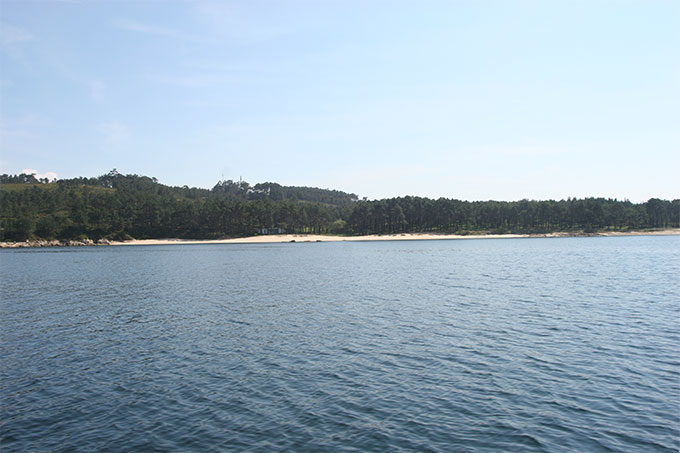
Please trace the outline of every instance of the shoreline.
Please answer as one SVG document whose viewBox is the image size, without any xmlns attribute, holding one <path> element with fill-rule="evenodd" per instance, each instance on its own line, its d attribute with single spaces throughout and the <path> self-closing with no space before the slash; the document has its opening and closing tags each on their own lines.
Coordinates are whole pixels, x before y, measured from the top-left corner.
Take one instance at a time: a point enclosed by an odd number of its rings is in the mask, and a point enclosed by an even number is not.
<svg viewBox="0 0 680 453">
<path fill-rule="evenodd" d="M 112 241 L 102 240 L 95 242 L 89 239 L 78 241 L 39 240 L 20 242 L 0 242 L 0 248 L 29 248 L 71 246 L 109 246 L 164 245 L 226 244 L 262 244 L 285 243 L 348 242 L 381 241 L 441 240 L 480 239 L 552 238 L 575 237 L 600 237 L 635 236 L 680 235 L 680 228 L 649 231 L 610 232 L 583 233 L 575 232 L 534 233 L 528 234 L 470 234 L 466 235 L 454 234 L 420 233 L 409 233 L 378 235 L 348 236 L 309 234 L 296 234 L 262 235 L 239 238 L 204 240 L 166 238 L 162 239 L 135 239 L 127 241 Z"/>
<path fill-rule="evenodd" d="M 661 235 L 680 235 L 680 229 L 668 229 L 666 230 L 639 232 L 612 232 L 590 233 L 574 233 L 562 232 L 531 234 L 470 234 L 466 235 L 454 234 L 420 233 L 410 233 L 375 235 L 349 236 L 307 234 L 297 234 L 263 235 L 240 238 L 209 240 L 155 239 L 138 240 L 111 242 L 111 245 L 121 246 L 138 245 L 202 244 L 251 244 L 331 242 L 397 241 L 428 240 L 492 239 L 543 238 L 576 237 L 591 237 Z"/>
</svg>

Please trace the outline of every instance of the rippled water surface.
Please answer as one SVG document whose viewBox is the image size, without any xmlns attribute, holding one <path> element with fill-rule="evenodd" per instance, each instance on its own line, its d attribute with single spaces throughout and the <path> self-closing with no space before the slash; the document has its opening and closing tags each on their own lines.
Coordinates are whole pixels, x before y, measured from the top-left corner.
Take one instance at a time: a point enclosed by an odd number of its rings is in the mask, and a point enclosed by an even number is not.
<svg viewBox="0 0 680 453">
<path fill-rule="evenodd" d="M 192 245 L 1 250 L 0 449 L 4 452 L 43 451 L 602 451 L 679 451 L 680 443 L 680 237 L 623 237 L 249 245 Z"/>
</svg>

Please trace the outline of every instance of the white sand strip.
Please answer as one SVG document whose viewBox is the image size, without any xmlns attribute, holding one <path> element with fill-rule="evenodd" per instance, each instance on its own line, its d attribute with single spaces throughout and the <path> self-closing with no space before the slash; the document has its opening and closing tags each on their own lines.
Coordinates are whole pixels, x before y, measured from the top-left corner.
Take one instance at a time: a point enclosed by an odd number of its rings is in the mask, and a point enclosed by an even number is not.
<svg viewBox="0 0 680 453">
<path fill-rule="evenodd" d="M 566 233 L 530 234 L 478 234 L 464 235 L 421 233 L 352 236 L 338 236 L 307 234 L 297 234 L 263 235 L 230 239 L 206 240 L 160 239 L 151 239 L 111 242 L 111 245 L 160 245 L 183 244 L 226 244 L 269 243 L 336 242 L 375 241 L 416 240 L 478 239 L 499 239 L 545 237 L 569 237 L 592 236 L 626 236 L 649 235 L 680 235 L 680 229 L 671 229 L 658 231 L 640 232 L 608 232 L 588 234 Z"/>
</svg>

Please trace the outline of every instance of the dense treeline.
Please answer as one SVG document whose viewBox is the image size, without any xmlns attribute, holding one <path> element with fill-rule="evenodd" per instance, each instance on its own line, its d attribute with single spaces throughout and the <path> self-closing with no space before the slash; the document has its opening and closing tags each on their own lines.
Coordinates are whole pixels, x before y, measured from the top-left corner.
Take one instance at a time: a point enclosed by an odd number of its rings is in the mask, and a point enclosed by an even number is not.
<svg viewBox="0 0 680 453">
<path fill-rule="evenodd" d="M 0 175 L 0 184 L 29 184 L 48 183 L 51 181 L 47 178 L 42 178 L 40 179 L 35 176 L 35 174 L 25 174 L 24 173 L 17 175 L 8 175 L 6 174 Z"/>
<path fill-rule="evenodd" d="M 252 186 L 245 182 L 221 181 L 211 189 L 165 186 L 153 178 L 135 175 L 122 175 L 114 170 L 97 178 L 77 178 L 52 182 L 37 179 L 31 175 L 0 175 L 0 240 L 18 241 L 34 238 L 50 239 L 107 238 L 111 239 L 172 237 L 187 238 L 212 238 L 253 235 L 261 228 L 281 228 L 290 233 L 373 234 L 412 232 L 531 232 L 619 230 L 680 227 L 680 200 L 651 199 L 643 203 L 597 198 L 539 201 L 500 202 L 496 201 L 472 202 L 440 198 L 436 200 L 418 197 L 404 197 L 373 201 L 360 201 L 356 195 L 333 190 L 283 186 L 273 183 L 263 183 Z"/>
<path fill-rule="evenodd" d="M 487 231 L 497 233 L 541 233 L 559 231 L 578 231 L 591 232 L 605 230 L 625 230 L 680 227 L 680 199 L 670 201 L 655 199 L 639 204 L 611 199 L 596 198 L 538 201 L 523 200 L 514 202 L 487 201 L 481 202 L 470 202 L 440 198 L 436 200 L 417 197 L 403 197 L 358 204 L 350 216 L 348 226 L 352 232 L 358 234 L 438 231 L 453 232 Z"/>
</svg>

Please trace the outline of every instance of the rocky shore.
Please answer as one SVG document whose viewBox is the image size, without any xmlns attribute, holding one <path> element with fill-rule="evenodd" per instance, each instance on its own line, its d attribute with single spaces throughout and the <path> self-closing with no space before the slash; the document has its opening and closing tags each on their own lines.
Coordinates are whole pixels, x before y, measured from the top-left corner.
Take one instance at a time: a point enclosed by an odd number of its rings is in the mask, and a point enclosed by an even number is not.
<svg viewBox="0 0 680 453">
<path fill-rule="evenodd" d="M 32 240 L 21 242 L 0 242 L 0 248 L 18 248 L 41 247 L 63 247 L 86 246 L 109 245 L 112 243 L 108 240 L 104 239 L 100 239 L 96 241 L 89 239 L 84 239 L 82 240 L 66 240 L 62 241 L 58 240 Z"/>
</svg>

